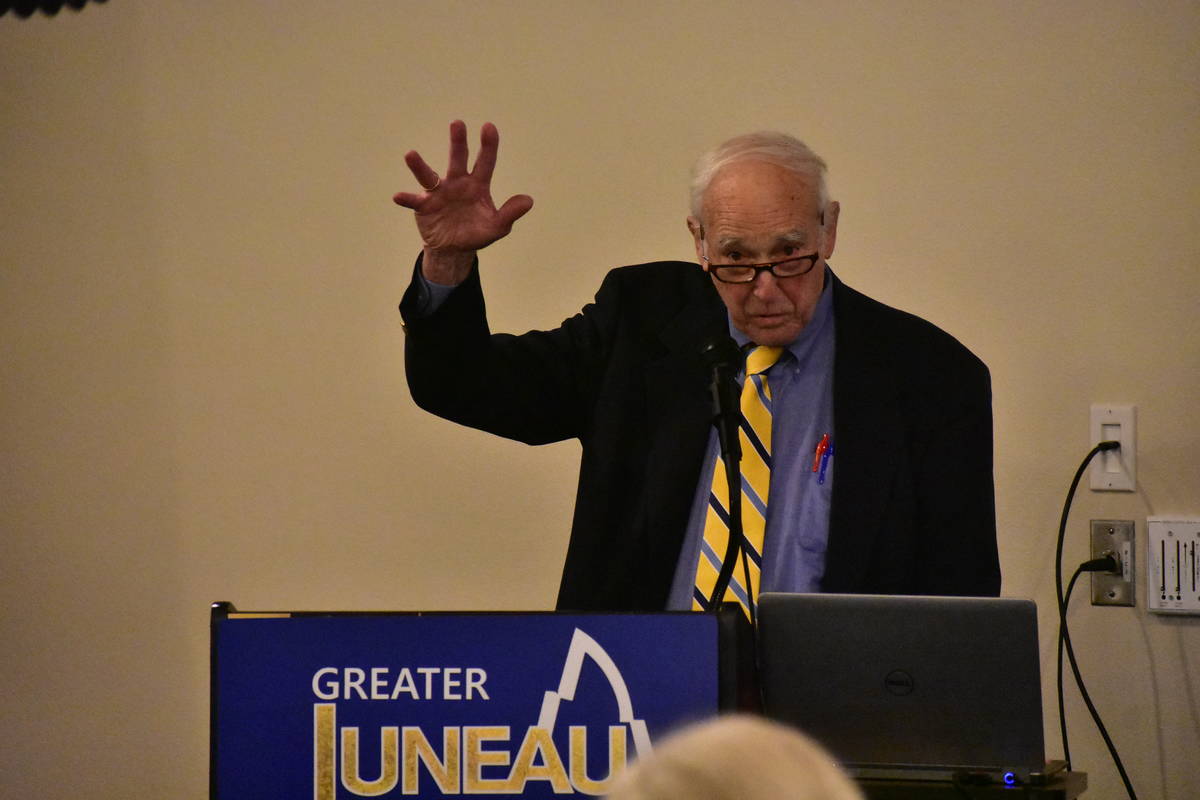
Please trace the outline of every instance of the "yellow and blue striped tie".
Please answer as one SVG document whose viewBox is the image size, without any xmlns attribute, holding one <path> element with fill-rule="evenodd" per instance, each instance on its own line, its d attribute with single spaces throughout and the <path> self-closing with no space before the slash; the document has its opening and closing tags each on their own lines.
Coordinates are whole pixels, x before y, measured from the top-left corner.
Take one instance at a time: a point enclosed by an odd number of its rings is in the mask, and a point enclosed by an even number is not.
<svg viewBox="0 0 1200 800">
<path fill-rule="evenodd" d="M 722 599 L 739 602 L 749 615 L 749 604 L 757 597 L 765 531 L 771 463 L 771 394 L 765 373 L 783 353 L 783 348 L 759 346 L 748 353 L 740 401 L 742 420 L 740 426 L 742 499 L 741 503 L 743 530 L 748 546 L 750 587 L 744 586 L 744 572 L 739 564 Z M 708 600 L 714 589 L 729 538 L 728 484 L 723 461 L 718 457 L 715 467 L 697 573 L 692 605 L 693 610 L 708 610 Z"/>
</svg>

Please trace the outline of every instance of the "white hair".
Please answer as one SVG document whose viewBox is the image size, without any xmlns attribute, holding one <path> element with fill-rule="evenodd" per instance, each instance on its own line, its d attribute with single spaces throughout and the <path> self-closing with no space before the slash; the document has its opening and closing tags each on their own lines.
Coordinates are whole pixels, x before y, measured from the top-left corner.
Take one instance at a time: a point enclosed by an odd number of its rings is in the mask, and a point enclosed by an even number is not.
<svg viewBox="0 0 1200 800">
<path fill-rule="evenodd" d="M 699 219 L 702 211 L 703 197 L 715 175 L 724 167 L 735 162 L 756 160 L 771 163 L 807 178 L 816 180 L 819 206 L 823 213 L 828 202 L 827 169 L 824 160 L 801 141 L 785 133 L 769 131 L 761 131 L 738 136 L 724 142 L 700 156 L 693 169 L 690 187 L 691 214 Z"/>
<path fill-rule="evenodd" d="M 617 777 L 607 800 L 800 800 L 863 800 L 863 795 L 854 782 L 839 768 L 831 755 L 809 737 L 792 728 L 756 716 L 730 715 L 689 727 L 675 733 Z"/>
</svg>

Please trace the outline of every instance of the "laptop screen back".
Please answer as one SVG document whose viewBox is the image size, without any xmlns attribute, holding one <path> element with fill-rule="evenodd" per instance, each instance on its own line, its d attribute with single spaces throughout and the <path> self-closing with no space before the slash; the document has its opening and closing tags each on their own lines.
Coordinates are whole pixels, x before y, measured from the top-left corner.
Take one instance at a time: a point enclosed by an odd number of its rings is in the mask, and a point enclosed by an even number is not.
<svg viewBox="0 0 1200 800">
<path fill-rule="evenodd" d="M 1033 601 L 1005 598 L 982 598 L 763 593 L 759 609 L 759 653 L 766 715 L 804 730 L 828 747 L 851 772 L 862 777 L 949 777 L 966 773 L 1001 778 L 1008 773 L 1022 783 L 1045 767 L 1036 609 Z"/>
</svg>

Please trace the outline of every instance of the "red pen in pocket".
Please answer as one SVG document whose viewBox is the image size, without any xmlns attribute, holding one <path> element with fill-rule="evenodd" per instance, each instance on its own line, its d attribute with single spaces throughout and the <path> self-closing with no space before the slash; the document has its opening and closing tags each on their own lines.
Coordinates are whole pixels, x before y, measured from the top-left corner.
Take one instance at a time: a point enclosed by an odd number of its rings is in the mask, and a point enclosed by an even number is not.
<svg viewBox="0 0 1200 800">
<path fill-rule="evenodd" d="M 820 469 L 822 458 L 830 445 L 830 436 L 826 432 L 816 446 L 812 468 L 812 472 L 816 473 Z"/>
</svg>

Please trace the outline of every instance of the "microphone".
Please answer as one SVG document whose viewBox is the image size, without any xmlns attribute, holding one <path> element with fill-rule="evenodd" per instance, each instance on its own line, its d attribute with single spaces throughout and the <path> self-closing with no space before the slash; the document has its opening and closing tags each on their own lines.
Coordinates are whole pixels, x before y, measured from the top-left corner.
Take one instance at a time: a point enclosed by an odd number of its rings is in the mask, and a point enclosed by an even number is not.
<svg viewBox="0 0 1200 800">
<path fill-rule="evenodd" d="M 710 392 L 712 401 L 713 423 L 717 429 L 721 456 L 728 466 L 729 461 L 740 462 L 741 452 L 738 431 L 740 420 L 740 391 L 736 379 L 742 367 L 742 354 L 735 341 L 729 335 L 708 338 L 699 349 L 701 357 L 710 370 Z"/>
<path fill-rule="evenodd" d="M 711 372 L 710 389 L 713 407 L 713 423 L 717 430 L 727 479 L 729 505 L 728 512 L 730 533 L 716 583 L 708 604 L 710 609 L 715 609 L 717 604 L 724 596 L 732 575 L 739 553 L 745 551 L 741 509 L 741 483 L 740 462 L 742 453 L 740 444 L 739 431 L 741 417 L 740 402 L 741 391 L 736 379 L 742 368 L 744 356 L 735 341 L 727 335 L 705 339 L 699 353 Z"/>
</svg>

